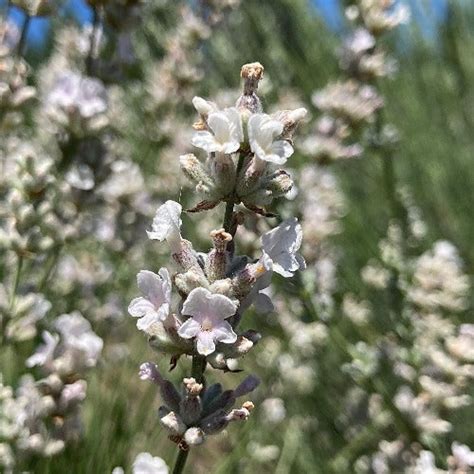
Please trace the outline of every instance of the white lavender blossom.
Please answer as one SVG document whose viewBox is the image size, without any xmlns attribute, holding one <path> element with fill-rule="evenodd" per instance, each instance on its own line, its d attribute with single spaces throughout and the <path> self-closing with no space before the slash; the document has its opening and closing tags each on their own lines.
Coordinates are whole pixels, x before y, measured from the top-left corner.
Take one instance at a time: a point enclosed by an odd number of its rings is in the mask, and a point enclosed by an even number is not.
<svg viewBox="0 0 474 474">
<path fill-rule="evenodd" d="M 305 263 L 303 258 L 298 252 L 301 246 L 302 240 L 302 229 L 296 218 L 292 218 L 282 223 L 274 229 L 262 236 L 262 245 L 263 255 L 262 260 L 265 267 L 285 277 L 291 277 L 296 270 L 305 268 Z"/>
<path fill-rule="evenodd" d="M 169 313 L 169 307 L 171 295 L 171 282 L 167 268 L 161 268 L 157 274 L 149 271 L 141 271 L 137 276 L 138 287 L 144 296 L 136 298 L 130 303 L 128 310 L 133 317 L 139 318 L 137 321 L 137 328 L 141 330 L 146 331 L 154 324 L 165 320 Z"/>
<path fill-rule="evenodd" d="M 197 288 L 192 290 L 183 304 L 182 313 L 184 315 L 191 316 L 178 328 L 178 334 L 185 339 L 196 337 L 197 351 L 204 356 L 208 355 L 215 351 L 215 343 L 220 342 L 229 344 L 235 342 L 237 337 L 230 324 L 225 320 L 235 314 L 237 307 L 234 302 L 224 295 L 217 294 L 213 294 L 204 288 Z"/>
</svg>

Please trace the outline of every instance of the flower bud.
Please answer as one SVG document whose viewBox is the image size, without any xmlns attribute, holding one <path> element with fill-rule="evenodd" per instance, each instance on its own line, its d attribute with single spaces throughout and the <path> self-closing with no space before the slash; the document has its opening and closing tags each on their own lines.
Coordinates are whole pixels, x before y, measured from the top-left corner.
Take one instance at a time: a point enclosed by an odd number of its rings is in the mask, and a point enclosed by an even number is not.
<svg viewBox="0 0 474 474">
<path fill-rule="evenodd" d="M 223 349 L 223 352 L 226 358 L 237 358 L 241 357 L 246 354 L 251 350 L 254 345 L 252 341 L 241 335 L 237 339 L 235 343 L 231 344 L 226 344 Z"/>
<path fill-rule="evenodd" d="M 174 252 L 172 256 L 178 265 L 185 271 L 192 269 L 202 273 L 201 267 L 200 267 L 195 254 L 193 250 L 192 244 L 187 240 L 181 239 L 177 245 L 178 251 Z"/>
<path fill-rule="evenodd" d="M 201 192 L 210 192 L 213 187 L 213 183 L 211 178 L 204 168 L 203 164 L 196 158 L 197 157 L 193 154 L 180 155 L 180 162 L 181 168 L 186 177 L 193 182 L 197 183 L 200 187 Z"/>
<path fill-rule="evenodd" d="M 256 93 L 259 82 L 263 76 L 264 68 L 260 63 L 256 62 L 243 65 L 241 71 L 241 76 L 244 80 L 244 88 L 243 93 L 236 102 L 236 108 L 247 110 L 251 113 L 262 113 L 262 105 Z"/>
<path fill-rule="evenodd" d="M 229 185 L 235 181 L 236 173 L 235 164 L 231 156 L 231 155 L 217 152 L 210 155 L 208 162 L 210 176 L 216 187 L 219 191 L 222 197 L 227 195 L 229 191 Z"/>
<path fill-rule="evenodd" d="M 205 272 L 210 282 L 221 279 L 225 277 L 228 260 L 227 246 L 233 237 L 222 229 L 211 231 L 211 237 L 213 240 L 214 249 L 209 254 L 206 263 Z"/>
<path fill-rule="evenodd" d="M 182 435 L 186 430 L 186 426 L 181 419 L 175 412 L 171 411 L 166 415 L 160 418 L 160 423 L 168 430 L 175 435 Z"/>
<path fill-rule="evenodd" d="M 293 110 L 284 110 L 277 113 L 272 116 L 283 124 L 283 130 L 281 134 L 280 138 L 291 142 L 298 125 L 307 115 L 307 110 L 304 108 L 300 108 Z"/>
<path fill-rule="evenodd" d="M 197 427 L 191 427 L 185 432 L 184 436 L 184 440 L 189 446 L 198 445 L 202 444 L 204 442 L 205 438 L 204 432 L 199 428 Z"/>
<path fill-rule="evenodd" d="M 198 113 L 200 117 L 199 121 L 193 124 L 193 129 L 200 131 L 207 129 L 207 119 L 210 113 L 217 111 L 217 106 L 212 102 L 206 100 L 200 97 L 195 96 L 192 101 L 193 105 Z"/>
<path fill-rule="evenodd" d="M 288 173 L 283 169 L 278 170 L 269 177 L 265 187 L 270 190 L 275 198 L 287 194 L 293 187 L 293 181 Z"/>
<path fill-rule="evenodd" d="M 141 365 L 139 375 L 142 380 L 149 380 L 157 384 L 160 388 L 160 392 L 164 402 L 173 410 L 177 412 L 179 411 L 181 396 L 171 382 L 163 378 L 159 372 L 156 365 L 148 362 Z"/>
<path fill-rule="evenodd" d="M 226 278 L 224 279 L 220 279 L 215 281 L 210 285 L 209 290 L 213 293 L 222 294 L 228 296 L 231 294 L 231 280 L 230 278 Z"/>
<path fill-rule="evenodd" d="M 195 396 L 188 394 L 181 402 L 179 411 L 182 419 L 187 426 L 191 425 L 197 422 L 201 416 L 202 410 L 202 405 L 201 400 L 199 396 Z"/>
<path fill-rule="evenodd" d="M 246 421 L 251 413 L 245 408 L 240 408 L 242 409 L 234 409 L 227 415 L 226 419 L 229 421 L 239 421 L 241 420 Z"/>
<path fill-rule="evenodd" d="M 226 413 L 223 409 L 213 413 L 207 417 L 202 420 L 199 424 L 205 434 L 215 434 L 223 430 L 227 426 L 229 422 L 226 417 Z"/>
<path fill-rule="evenodd" d="M 261 264 L 257 263 L 248 265 L 235 276 L 232 280 L 232 289 L 234 296 L 240 300 L 244 298 L 251 290 L 257 279 L 265 270 Z"/>
<path fill-rule="evenodd" d="M 188 295 L 192 290 L 199 287 L 203 287 L 207 288 L 210 284 L 202 273 L 203 272 L 198 272 L 194 267 L 188 271 L 184 273 L 177 274 L 174 279 L 174 283 L 180 293 L 184 295 Z"/>
</svg>

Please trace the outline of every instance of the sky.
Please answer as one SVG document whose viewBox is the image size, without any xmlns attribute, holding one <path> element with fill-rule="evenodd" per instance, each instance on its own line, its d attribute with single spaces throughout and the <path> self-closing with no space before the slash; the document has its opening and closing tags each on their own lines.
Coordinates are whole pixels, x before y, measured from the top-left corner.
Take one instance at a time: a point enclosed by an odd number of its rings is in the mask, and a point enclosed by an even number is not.
<svg viewBox="0 0 474 474">
<path fill-rule="evenodd" d="M 437 34 L 437 28 L 446 16 L 448 0 L 397 0 L 409 5 L 411 9 L 413 18 L 420 26 L 426 38 L 434 40 Z M 317 12 L 322 16 L 329 26 L 336 31 L 342 29 L 343 23 L 343 16 L 340 7 L 340 0 L 312 0 Z M 41 47 L 50 26 L 48 19 L 42 18 L 33 18 L 30 24 L 27 37 L 27 44 L 31 47 Z M 90 23 L 92 18 L 91 10 L 87 5 L 84 0 L 68 0 L 64 8 L 64 12 L 70 15 L 74 18 L 81 24 Z M 21 27 L 24 20 L 24 14 L 18 9 L 13 6 L 10 10 L 9 16 Z M 4 5 L 6 0 L 0 0 L 0 5 Z M 461 2 L 464 0 L 455 0 Z"/>
</svg>

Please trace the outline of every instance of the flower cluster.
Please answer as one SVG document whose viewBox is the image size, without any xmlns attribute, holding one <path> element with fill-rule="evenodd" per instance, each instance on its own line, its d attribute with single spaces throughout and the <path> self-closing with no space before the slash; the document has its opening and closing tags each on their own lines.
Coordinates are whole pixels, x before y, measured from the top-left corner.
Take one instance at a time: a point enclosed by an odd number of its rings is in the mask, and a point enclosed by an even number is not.
<svg viewBox="0 0 474 474">
<path fill-rule="evenodd" d="M 410 441 L 419 440 L 425 448 L 429 447 L 431 440 L 440 439 L 452 432 L 451 414 L 456 410 L 472 404 L 471 397 L 466 389 L 474 376 L 472 352 L 469 348 L 474 339 L 473 324 L 457 325 L 451 320 L 454 314 L 467 310 L 467 296 L 470 290 L 469 279 L 462 271 L 462 263 L 454 246 L 446 241 L 436 242 L 431 249 L 411 261 L 406 258 L 400 248 L 400 233 L 393 230 L 381 247 L 382 263 L 364 268 L 365 280 L 376 288 L 393 292 L 393 269 L 397 270 L 400 307 L 395 317 L 393 330 L 379 336 L 379 344 L 360 342 L 351 349 L 353 359 L 347 370 L 366 388 L 367 400 L 373 404 L 376 397 L 383 397 L 377 408 L 373 405 L 367 416 L 376 426 L 385 427 L 392 422 L 400 423 L 402 434 L 393 440 L 388 433 L 385 441 L 379 444 L 378 449 L 369 462 L 366 457 L 358 460 L 360 466 L 367 462 L 375 472 L 385 472 L 389 470 L 409 470 L 420 463 L 419 446 Z M 387 395 L 366 387 L 369 378 L 378 378 L 394 389 Z M 369 307 L 365 307 L 363 318 L 354 318 L 359 309 L 352 304 L 348 309 L 359 326 L 368 323 L 374 316 Z M 435 466 L 435 461 L 431 452 L 425 449 L 423 456 Z M 381 372 L 388 364 L 391 368 L 391 377 Z M 392 397 L 393 403 L 388 402 L 388 396 Z"/>
<path fill-rule="evenodd" d="M 170 439 L 179 444 L 180 449 L 187 450 L 191 446 L 202 444 L 206 436 L 216 434 L 224 430 L 231 421 L 247 420 L 254 404 L 249 401 L 244 402 L 240 408 L 232 409 L 237 399 L 253 391 L 260 383 L 259 379 L 254 376 L 249 376 L 233 390 L 223 391 L 221 384 L 216 384 L 206 387 L 201 383 L 197 383 L 193 377 L 183 379 L 182 388 L 179 392 L 171 382 L 163 378 L 154 364 L 146 363 L 140 367 L 140 379 L 149 380 L 158 385 L 163 400 L 165 404 L 159 408 L 160 423 L 170 434 Z"/>
<path fill-rule="evenodd" d="M 102 130 L 108 123 L 106 115 L 107 109 L 107 97 L 105 88 L 101 81 L 91 78 L 83 76 L 73 71 L 63 71 L 61 75 L 55 80 L 44 102 L 45 106 L 44 114 L 61 130 L 65 129 L 70 133 L 77 136 L 86 135 Z"/>
<path fill-rule="evenodd" d="M 303 143 L 303 150 L 309 155 L 324 163 L 357 157 L 362 154 L 363 149 L 357 142 L 361 132 L 367 125 L 374 123 L 378 112 L 383 106 L 383 100 L 375 86 L 375 82 L 378 78 L 388 76 L 396 70 L 396 64 L 386 54 L 377 41 L 378 36 L 394 28 L 408 19 L 408 9 L 400 6 L 394 7 L 392 1 L 368 0 L 349 6 L 346 11 L 347 18 L 357 26 L 344 42 L 340 55 L 340 67 L 349 75 L 349 79 L 332 83 L 323 89 L 314 93 L 312 98 L 314 106 L 324 114 L 317 122 L 314 131 Z M 387 126 L 385 130 L 380 130 L 376 137 L 370 137 L 379 145 L 393 142 L 396 138 L 391 128 Z"/>
<path fill-rule="evenodd" d="M 193 98 L 193 103 L 200 116 L 200 120 L 193 126 L 197 130 L 192 139 L 192 144 L 208 153 L 207 159 L 204 163 L 191 153 L 180 158 L 182 169 L 186 176 L 196 184 L 196 191 L 205 198 L 192 210 L 197 211 L 214 208 L 220 202 L 243 203 L 248 209 L 265 215 L 265 209 L 274 199 L 286 195 L 291 189 L 294 183 L 286 170 L 277 167 L 285 164 L 287 160 L 293 153 L 292 136 L 298 124 L 306 115 L 306 109 L 286 110 L 270 115 L 262 113 L 262 107 L 256 93 L 259 82 L 263 74 L 263 67 L 258 63 L 243 66 L 241 74 L 245 81 L 244 92 L 234 107 L 218 110 L 215 104 L 198 97 Z M 228 182 L 235 182 L 234 188 L 229 189 Z M 238 154 L 239 160 L 234 159 Z"/>
<path fill-rule="evenodd" d="M 229 370 L 228 361 L 245 355 L 261 337 L 255 331 L 235 332 L 245 309 L 258 299 L 260 291 L 269 285 L 268 277 L 273 271 L 288 278 L 305 264 L 298 253 L 302 237 L 301 227 L 295 219 L 288 220 L 262 236 L 262 255 L 257 261 L 248 263 L 248 258 L 232 255 L 229 250 L 233 237 L 222 228 L 211 232 L 213 248 L 207 255 L 195 252 L 191 243 L 181 237 L 181 205 L 173 201 L 168 201 L 159 207 L 148 235 L 151 240 L 167 241 L 179 270 L 172 280 L 166 268 L 161 268 L 157 274 L 147 270 L 141 271 L 136 278 L 142 296 L 134 299 L 129 306 L 129 313 L 137 319 L 137 327 L 149 335 L 151 344 L 154 348 L 176 356 L 183 354 L 208 356 L 207 361 L 216 368 Z M 184 302 L 177 309 L 179 313 L 174 313 L 171 308 L 172 283 Z"/>
<path fill-rule="evenodd" d="M 226 203 L 224 227 L 211 232 L 213 247 L 207 254 L 195 251 L 191 242 L 182 237 L 182 206 L 174 201 L 167 201 L 158 208 L 148 238 L 168 244 L 178 270 L 173 276 L 165 266 L 156 273 L 145 269 L 138 274 L 137 281 L 141 294 L 129 304 L 129 313 L 137 319 L 137 328 L 148 334 L 151 346 L 159 352 L 171 354 L 173 365 L 184 353 L 193 357 L 193 365 L 200 364 L 202 370 L 183 380 L 184 388 L 177 389 L 161 376 L 153 364 L 142 365 L 141 376 L 158 383 L 165 405 L 160 410 L 161 423 L 171 432 L 171 438 L 183 448 L 204 442 L 205 435 L 220 432 L 231 420 L 246 419 L 253 405 L 247 401 L 238 409 L 232 409 L 236 399 L 252 391 L 258 384 L 257 377 L 249 376 L 234 390 L 222 392 L 220 384 L 208 386 L 203 384 L 202 374 L 207 364 L 217 369 L 234 371 L 237 367 L 237 359 L 246 354 L 261 338 L 256 331 L 238 329 L 247 307 L 265 301 L 268 309 L 268 296 L 261 292 L 270 284 L 272 272 L 287 278 L 306 265 L 298 252 L 302 242 L 302 229 L 296 218 L 289 218 L 261 236 L 261 251 L 258 259 L 236 255 L 235 239 L 238 227 L 243 222 L 244 214 L 233 209 L 241 203 L 258 214 L 267 214 L 263 209 L 275 196 L 285 194 L 275 184 L 278 177 L 289 175 L 283 170 L 274 170 L 273 164 L 283 164 L 293 151 L 291 139 L 298 122 L 305 114 L 305 110 L 286 111 L 270 116 L 263 113 L 256 89 L 264 69 L 258 62 L 243 66 L 244 92 L 234 108 L 220 110 L 212 103 L 196 97 L 193 102 L 200 115 L 191 143 L 209 152 L 205 165 L 193 155 L 181 156 L 183 171 L 197 184 L 196 189 L 207 198 L 190 211 L 201 211 L 217 206 L 221 201 Z M 181 299 L 173 305 L 173 292 Z M 285 193 L 291 188 L 285 185 Z"/>
<path fill-rule="evenodd" d="M 54 163 L 42 153 L 37 151 L 37 147 L 30 143 L 25 143 L 9 149 L 10 157 L 14 161 L 13 168 L 9 181 L 12 186 L 7 194 L 5 204 L 1 207 L 0 211 L 6 219 L 4 228 L 0 228 L 0 245 L 4 248 L 11 249 L 19 255 L 26 256 L 34 254 L 47 252 L 54 247 L 60 245 L 74 233 L 74 229 L 68 224 L 68 220 L 75 214 L 73 210 L 69 210 L 64 205 L 59 206 L 61 192 L 58 188 L 54 173 Z"/>
<path fill-rule="evenodd" d="M 43 335 L 43 343 L 27 361 L 27 367 L 40 366 L 44 378 L 35 381 L 31 375 L 24 376 L 15 394 L 10 387 L 3 387 L 1 391 L 0 404 L 1 437 L 4 442 L 2 450 L 9 455 L 2 453 L 0 460 L 5 468 L 12 468 L 15 462 L 31 455 L 52 456 L 63 450 L 66 442 L 79 437 L 81 433 L 81 404 L 86 396 L 87 382 L 82 378 L 88 370 L 95 366 L 102 350 L 103 340 L 92 331 L 90 323 L 78 312 L 59 316 L 54 323 L 55 334 L 45 331 Z"/>
<path fill-rule="evenodd" d="M 17 44 L 18 40 L 18 31 L 14 25 L 10 22 L 0 21 L 0 106 L 1 110 L 0 119 L 0 130 L 6 134 L 11 132 L 23 122 L 24 117 L 23 113 L 25 108 L 36 95 L 36 88 L 27 84 L 27 80 L 29 73 L 29 67 L 23 59 L 14 57 L 13 51 Z"/>
</svg>

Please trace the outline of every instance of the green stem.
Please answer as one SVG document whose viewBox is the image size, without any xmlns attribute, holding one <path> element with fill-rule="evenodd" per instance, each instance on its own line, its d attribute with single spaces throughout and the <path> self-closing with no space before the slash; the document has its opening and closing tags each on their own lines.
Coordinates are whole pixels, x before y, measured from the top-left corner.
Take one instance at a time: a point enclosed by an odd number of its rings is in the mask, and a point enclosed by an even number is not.
<svg viewBox="0 0 474 474">
<path fill-rule="evenodd" d="M 54 252 L 50 257 L 47 262 L 47 267 L 45 272 L 40 282 L 38 287 L 38 291 L 41 292 L 43 291 L 52 273 L 55 268 L 58 261 L 61 249 L 61 246 L 59 246 L 55 248 Z"/>
<path fill-rule="evenodd" d="M 189 452 L 189 450 L 182 450 L 180 449 L 178 453 L 178 454 L 175 465 L 173 470 L 173 474 L 180 474 L 183 472 L 185 465 Z"/>
<path fill-rule="evenodd" d="M 226 205 L 224 219 L 223 227 L 226 232 L 230 232 L 232 224 L 232 220 L 234 207 L 234 198 L 233 196 L 227 201 Z"/>
<path fill-rule="evenodd" d="M 19 255 L 18 256 L 17 265 L 15 277 L 11 296 L 10 301 L 10 311 L 14 308 L 17 290 L 19 285 L 20 278 L 23 265 L 23 256 Z"/>
<path fill-rule="evenodd" d="M 226 204 L 223 226 L 226 232 L 230 232 L 232 225 L 234 206 L 236 194 L 236 189 L 238 178 L 244 164 L 245 154 L 240 154 L 236 170 L 236 177 L 233 191 Z M 200 355 L 195 355 L 192 359 L 192 377 L 199 383 L 204 383 L 204 374 L 207 363 L 205 357 Z M 173 474 L 181 474 L 184 469 L 189 452 L 190 451 L 180 449 L 178 453 L 173 471 Z"/>
<path fill-rule="evenodd" d="M 19 284 L 22 269 L 23 265 L 23 257 L 20 255 L 18 255 L 17 265 L 15 277 L 9 304 L 9 309 L 8 313 L 1 315 L 0 324 L 0 341 L 3 345 L 5 338 L 5 333 L 7 324 L 15 305 L 16 295 Z"/>
<path fill-rule="evenodd" d="M 191 374 L 194 379 L 199 383 L 204 383 L 204 373 L 206 366 L 206 359 L 204 356 L 196 355 L 192 359 L 192 370 Z M 173 474 L 181 474 L 183 471 L 188 457 L 189 451 L 188 449 L 184 450 L 179 448 L 179 449 L 175 464 L 173 471 Z"/>
<path fill-rule="evenodd" d="M 242 153 L 239 156 L 236 170 L 236 174 L 234 187 L 230 196 L 226 204 L 223 227 L 225 231 L 231 233 L 233 216 L 234 206 L 236 199 L 236 189 L 239 176 L 243 166 L 246 155 Z"/>
<path fill-rule="evenodd" d="M 197 356 L 197 355 L 192 357 L 192 376 L 198 383 L 202 383 L 206 366 L 206 358 L 203 356 Z"/>
</svg>

